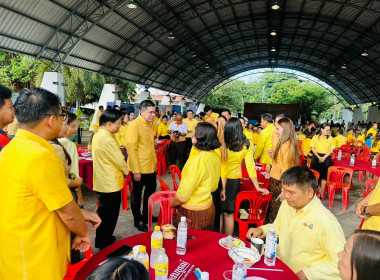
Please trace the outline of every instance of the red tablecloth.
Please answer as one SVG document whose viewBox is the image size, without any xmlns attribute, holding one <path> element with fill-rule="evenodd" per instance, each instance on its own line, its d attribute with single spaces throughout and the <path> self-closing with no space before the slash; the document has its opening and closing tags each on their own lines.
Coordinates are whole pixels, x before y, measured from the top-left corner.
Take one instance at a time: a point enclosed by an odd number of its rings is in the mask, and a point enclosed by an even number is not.
<svg viewBox="0 0 380 280">
<path fill-rule="evenodd" d="M 367 171 L 377 176 L 378 177 L 380 177 L 380 169 L 378 164 L 376 168 L 372 168 L 372 163 L 367 161 L 357 160 L 355 161 L 355 165 L 353 166 L 350 165 L 350 161 L 349 159 L 346 159 L 342 160 L 332 160 L 334 166 L 339 166 L 352 168 L 355 171 Z"/>
<path fill-rule="evenodd" d="M 183 256 L 176 255 L 176 240 L 164 240 L 164 247 L 169 258 L 169 275 L 175 270 L 180 263 L 180 260 L 184 261 L 210 274 L 210 279 L 219 280 L 223 280 L 223 272 L 227 270 L 232 270 L 234 263 L 232 259 L 228 256 L 228 250 L 221 247 L 217 241 L 227 235 L 208 231 L 196 230 L 189 230 L 188 234 L 197 238 L 194 240 L 188 240 L 187 253 Z M 96 254 L 88 261 L 78 273 L 75 280 L 85 279 L 86 276 L 97 267 L 97 265 L 105 260 L 107 255 L 114 251 L 122 245 L 128 245 L 132 247 L 136 245 L 145 245 L 150 255 L 150 240 L 152 232 L 148 232 L 130 237 L 113 244 Z M 269 268 L 282 269 L 283 272 L 255 270 L 248 270 L 248 276 L 259 276 L 271 280 L 298 280 L 298 277 L 281 261 L 278 258 L 275 266 Z M 252 267 L 259 268 L 268 268 L 264 263 L 263 258 L 256 264 Z M 185 278 L 188 280 L 196 280 L 196 275 L 192 272 Z M 154 270 L 150 268 L 149 271 L 152 280 L 154 279 Z"/>
<path fill-rule="evenodd" d="M 92 191 L 93 189 L 93 161 L 91 160 L 79 160 L 79 173 L 81 177 L 82 179 L 83 177 L 83 183 L 85 183 L 88 188 Z"/>
</svg>

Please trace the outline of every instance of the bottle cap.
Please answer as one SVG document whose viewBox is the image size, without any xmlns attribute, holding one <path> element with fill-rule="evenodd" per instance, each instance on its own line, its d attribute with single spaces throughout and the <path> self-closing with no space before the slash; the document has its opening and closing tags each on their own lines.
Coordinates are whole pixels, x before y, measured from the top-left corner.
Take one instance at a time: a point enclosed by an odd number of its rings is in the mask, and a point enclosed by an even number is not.
<svg viewBox="0 0 380 280">
<path fill-rule="evenodd" d="M 145 252 L 146 250 L 146 246 L 140 246 L 139 249 L 140 252 Z"/>
<path fill-rule="evenodd" d="M 275 232 L 275 227 L 270 227 L 270 232 Z"/>
<path fill-rule="evenodd" d="M 186 217 L 185 216 L 181 216 L 181 222 L 186 221 Z"/>
<path fill-rule="evenodd" d="M 165 253 L 165 248 L 160 248 L 159 251 L 159 253 Z"/>
<path fill-rule="evenodd" d="M 209 273 L 207 272 L 202 272 L 201 275 L 201 280 L 209 280 Z"/>
<path fill-rule="evenodd" d="M 153 228 L 157 231 L 160 231 L 160 226 L 155 226 L 155 228 Z"/>
<path fill-rule="evenodd" d="M 237 259 L 237 263 L 243 263 L 244 261 L 244 257 L 242 256 L 238 256 Z"/>
</svg>

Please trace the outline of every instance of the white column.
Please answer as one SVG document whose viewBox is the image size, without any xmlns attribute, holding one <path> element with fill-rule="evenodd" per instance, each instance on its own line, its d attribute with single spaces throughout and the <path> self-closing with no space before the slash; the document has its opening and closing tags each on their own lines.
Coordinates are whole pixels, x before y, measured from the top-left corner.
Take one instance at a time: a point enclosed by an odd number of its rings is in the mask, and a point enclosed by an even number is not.
<svg viewBox="0 0 380 280">
<path fill-rule="evenodd" d="M 96 117 L 95 117 L 97 114 L 99 109 L 97 108 L 102 105 L 105 110 L 107 106 L 107 102 L 115 102 L 117 98 L 116 89 L 116 85 L 114 84 L 104 84 L 104 86 L 101 95 L 99 99 L 98 105 L 95 109 L 94 117 L 93 118 L 89 129 L 90 131 L 94 131 L 93 125 L 97 124 L 96 123 Z"/>
<path fill-rule="evenodd" d="M 63 74 L 58 72 L 45 72 L 42 80 L 41 87 L 54 93 L 60 97 L 62 106 L 66 106 L 66 94 L 65 94 Z"/>
<path fill-rule="evenodd" d="M 365 121 L 365 119 L 361 108 L 360 107 L 356 107 L 355 109 L 354 107 L 353 122 L 356 123 L 359 121 Z"/>
<path fill-rule="evenodd" d="M 348 125 L 348 124 L 353 121 L 353 118 L 352 111 L 348 109 L 343 109 L 342 112 L 342 119 L 345 123 L 346 125 L 346 129 Z"/>
<path fill-rule="evenodd" d="M 380 122 L 380 115 L 379 110 L 377 106 L 376 106 L 373 105 L 368 107 L 368 112 L 367 121 L 370 122 Z"/>
</svg>

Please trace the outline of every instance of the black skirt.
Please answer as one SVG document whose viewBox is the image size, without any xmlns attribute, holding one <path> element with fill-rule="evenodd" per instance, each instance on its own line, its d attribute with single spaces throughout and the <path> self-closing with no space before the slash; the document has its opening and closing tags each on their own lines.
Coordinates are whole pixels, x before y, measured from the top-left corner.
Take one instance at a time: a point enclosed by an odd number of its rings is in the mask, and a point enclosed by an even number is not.
<svg viewBox="0 0 380 280">
<path fill-rule="evenodd" d="M 310 168 L 319 172 L 320 176 L 320 180 L 327 180 L 328 168 L 333 165 L 332 161 L 331 156 L 327 157 L 324 162 L 320 163 L 318 159 L 314 154 L 311 159 L 311 164 Z M 322 154 L 319 153 L 317 154 L 322 157 L 326 154 Z"/>
<path fill-rule="evenodd" d="M 226 189 L 225 194 L 226 197 L 225 201 L 221 201 L 221 211 L 223 212 L 230 213 L 228 214 L 234 213 L 235 205 L 235 203 L 237 195 L 240 191 L 240 179 L 227 179 Z"/>
</svg>

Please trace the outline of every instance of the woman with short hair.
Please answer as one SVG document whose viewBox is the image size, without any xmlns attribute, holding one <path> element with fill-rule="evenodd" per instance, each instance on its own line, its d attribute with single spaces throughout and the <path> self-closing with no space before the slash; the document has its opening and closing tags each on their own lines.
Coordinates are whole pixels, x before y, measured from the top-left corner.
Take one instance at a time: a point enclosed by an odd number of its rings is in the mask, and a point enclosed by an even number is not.
<svg viewBox="0 0 380 280">
<path fill-rule="evenodd" d="M 192 138 L 193 147 L 198 151 L 187 160 L 182 172 L 182 177 L 181 182 L 176 194 L 171 201 L 171 206 L 177 209 L 178 217 L 178 222 L 181 216 L 185 216 L 187 219 L 188 228 L 194 229 L 213 230 L 214 225 L 215 211 L 211 193 L 217 189 L 221 171 L 220 156 L 214 151 L 220 147 L 220 143 L 217 137 L 217 132 L 215 127 L 209 123 L 199 123 Z"/>
<path fill-rule="evenodd" d="M 371 280 L 376 279 L 380 274 L 380 232 L 371 230 L 357 230 L 347 241 L 344 247 L 344 250 L 338 254 L 339 259 L 338 266 L 340 276 L 342 280 Z"/>
</svg>

